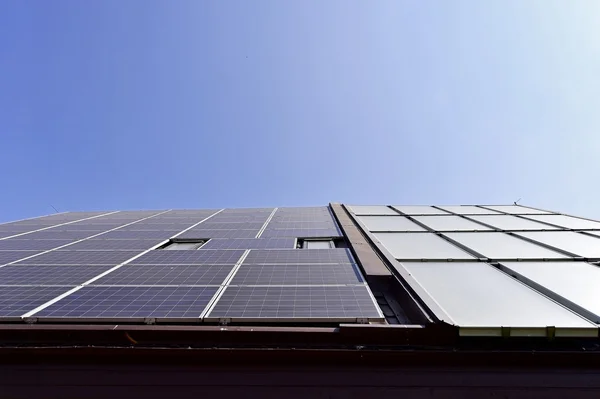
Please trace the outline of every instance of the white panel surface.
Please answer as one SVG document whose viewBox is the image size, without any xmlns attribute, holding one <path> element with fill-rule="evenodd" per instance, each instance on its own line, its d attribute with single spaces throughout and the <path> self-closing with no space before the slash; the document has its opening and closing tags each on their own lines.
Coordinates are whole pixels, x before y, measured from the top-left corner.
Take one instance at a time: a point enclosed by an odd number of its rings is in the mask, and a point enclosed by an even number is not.
<svg viewBox="0 0 600 399">
<path fill-rule="evenodd" d="M 426 259 L 438 260 L 445 259 L 475 259 L 471 255 L 447 241 L 432 233 L 375 233 L 374 235 L 392 255 L 395 259 L 413 259 L 417 260 Z"/>
<path fill-rule="evenodd" d="M 579 233 L 566 231 L 558 231 L 556 232 L 522 232 L 517 234 L 564 250 L 586 258 L 600 258 L 600 239 Z"/>
<path fill-rule="evenodd" d="M 516 205 L 501 205 L 499 206 L 484 206 L 488 208 L 511 214 L 552 214 L 549 212 L 543 211 L 530 208 Z"/>
<path fill-rule="evenodd" d="M 392 207 L 406 214 L 411 215 L 447 215 L 448 213 L 444 211 L 434 208 L 430 206 L 394 206 Z"/>
<path fill-rule="evenodd" d="M 496 232 L 491 232 L 487 233 L 445 233 L 445 235 L 452 239 L 490 259 L 560 259 L 568 257 L 559 253 L 504 233 Z"/>
<path fill-rule="evenodd" d="M 515 216 L 507 215 L 473 215 L 475 216 L 470 216 L 472 219 L 477 220 L 503 230 L 555 230 L 560 228 L 558 228 Z"/>
<path fill-rule="evenodd" d="M 467 230 L 465 231 L 474 230 L 493 230 L 490 228 L 479 224 L 458 216 L 450 215 L 446 216 L 414 216 L 414 219 L 426 225 L 430 228 L 439 231 L 454 231 Z"/>
<path fill-rule="evenodd" d="M 463 206 L 441 206 L 439 207 L 457 214 L 462 214 L 466 215 L 471 214 L 498 214 L 498 212 L 491 210 L 480 208 L 475 206 L 465 205 Z"/>
<path fill-rule="evenodd" d="M 600 224 L 599 222 L 562 215 L 529 215 L 526 217 L 548 223 L 554 224 L 560 226 L 571 229 L 600 229 Z"/>
<path fill-rule="evenodd" d="M 543 296 L 500 271 L 484 263 L 429 263 L 412 263 L 402 262 L 404 266 L 421 286 L 431 295 L 439 306 L 452 318 L 444 321 L 463 327 L 501 327 L 544 328 L 548 326 L 554 326 L 558 328 L 571 328 L 590 327 L 595 325 Z"/>
<path fill-rule="evenodd" d="M 370 206 L 354 205 L 348 207 L 357 215 L 399 215 L 394 210 L 386 206 Z"/>
<path fill-rule="evenodd" d="M 502 264 L 529 279 L 583 308 L 596 315 L 595 323 L 600 321 L 600 267 L 583 262 L 502 262 Z"/>
<path fill-rule="evenodd" d="M 366 225 L 368 230 L 373 231 L 425 231 L 427 230 L 403 216 L 361 216 L 357 218 Z"/>
</svg>

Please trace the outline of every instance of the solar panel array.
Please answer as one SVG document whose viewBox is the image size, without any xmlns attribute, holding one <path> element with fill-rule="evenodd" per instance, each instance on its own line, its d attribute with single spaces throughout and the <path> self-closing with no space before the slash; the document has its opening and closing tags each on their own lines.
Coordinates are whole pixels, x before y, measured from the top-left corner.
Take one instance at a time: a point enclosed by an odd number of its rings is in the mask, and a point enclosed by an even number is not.
<svg viewBox="0 0 600 399">
<path fill-rule="evenodd" d="M 200 210 L 139 211 L 68 213 L 0 225 L 0 319 L 7 321 L 23 320 L 45 322 L 150 322 L 249 321 L 313 321 L 322 322 L 384 320 L 351 254 L 347 249 L 296 249 L 297 238 L 342 237 L 338 225 L 327 207 L 310 208 L 275 208 Z M 209 240 L 198 250 L 163 250 L 171 240 Z"/>
<path fill-rule="evenodd" d="M 557 334 L 599 335 L 596 323 L 600 323 L 600 294 L 596 287 L 600 286 L 600 270 L 596 264 L 600 259 L 600 222 L 517 205 L 487 206 L 347 206 L 355 219 L 393 264 L 399 276 L 406 281 L 440 319 L 460 326 L 465 334 L 498 335 L 502 328 L 512 328 L 512 334 L 521 335 L 545 334 L 547 326 L 557 327 Z"/>
</svg>

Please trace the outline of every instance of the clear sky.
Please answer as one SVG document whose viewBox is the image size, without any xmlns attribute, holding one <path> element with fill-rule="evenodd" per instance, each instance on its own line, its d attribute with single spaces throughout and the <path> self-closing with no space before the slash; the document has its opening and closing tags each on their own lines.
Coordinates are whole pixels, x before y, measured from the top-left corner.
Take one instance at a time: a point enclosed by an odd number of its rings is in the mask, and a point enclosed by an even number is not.
<svg viewBox="0 0 600 399">
<path fill-rule="evenodd" d="M 53 213 L 52 205 L 61 210 L 145 209 L 320 205 L 333 201 L 349 203 L 424 204 L 511 203 L 521 197 L 523 204 L 600 218 L 600 2 L 596 0 L 353 1 L 349 0 L 251 1 L 52 0 L 30 1 L 0 1 L 0 221 Z"/>
</svg>

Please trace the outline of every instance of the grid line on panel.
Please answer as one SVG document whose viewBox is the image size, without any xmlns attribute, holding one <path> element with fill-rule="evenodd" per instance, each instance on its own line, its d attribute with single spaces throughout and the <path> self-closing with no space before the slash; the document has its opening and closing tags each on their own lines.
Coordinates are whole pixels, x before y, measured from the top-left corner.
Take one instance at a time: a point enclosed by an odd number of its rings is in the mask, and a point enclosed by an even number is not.
<svg viewBox="0 0 600 399">
<path fill-rule="evenodd" d="M 69 246 L 82 241 L 111 232 L 112 231 L 119 229 L 120 227 L 113 229 L 99 234 L 81 239 L 72 243 L 66 244 L 62 246 L 36 254 L 35 254 L 23 259 L 18 260 L 23 261 L 32 258 L 53 252 Z M 0 268 L 5 266 L 17 262 L 11 262 L 0 266 Z M 158 215 L 152 215 L 148 217 L 140 220 L 144 220 Z M 162 213 L 169 212 L 167 211 L 163 211 L 165 212 L 160 212 Z M 135 223 L 137 222 L 133 222 L 131 223 Z M 125 226 L 120 226 L 123 227 Z"/>
<path fill-rule="evenodd" d="M 91 219 L 103 216 L 105 216 L 105 214 L 94 216 L 80 220 L 73 221 L 47 227 L 35 230 L 25 232 L 17 234 L 12 236 L 4 237 L 0 238 L 0 240 L 4 240 L 10 238 L 12 238 L 25 235 L 27 234 L 50 229 L 60 226 L 67 225 L 73 223 L 79 222 L 79 221 Z M 115 211 L 115 212 L 108 213 L 106 214 L 110 214 L 118 212 L 119 211 Z"/>
<path fill-rule="evenodd" d="M 189 250 L 169 251 L 159 250 L 147 251 L 140 257 L 134 260 L 131 264 L 179 264 L 183 265 L 202 264 L 235 264 L 244 252 L 243 250 L 208 250 L 200 249 L 198 250 Z"/>
<path fill-rule="evenodd" d="M 202 246 L 202 249 L 228 250 L 235 249 L 291 249 L 295 248 L 296 238 L 285 237 L 287 238 L 271 238 L 249 239 L 210 239 L 207 243 Z"/>
</svg>

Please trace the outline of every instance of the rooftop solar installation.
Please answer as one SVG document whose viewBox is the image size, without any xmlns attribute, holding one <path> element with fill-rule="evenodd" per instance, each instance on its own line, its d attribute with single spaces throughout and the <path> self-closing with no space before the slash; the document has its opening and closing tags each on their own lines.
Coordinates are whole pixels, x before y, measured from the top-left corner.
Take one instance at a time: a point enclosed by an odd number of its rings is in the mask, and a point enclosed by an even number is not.
<svg viewBox="0 0 600 399">
<path fill-rule="evenodd" d="M 598 336 L 599 309 L 594 304 L 594 288 L 600 255 L 600 239 L 593 230 L 599 222 L 518 206 L 355 206 L 326 207 L 147 211 L 61 214 L 0 225 L 0 316 L 3 322 L 58 323 L 255 323 L 331 325 L 337 323 L 408 323 L 412 319 L 393 306 L 404 306 L 404 301 L 416 298 L 413 311 L 424 313 L 416 324 L 445 322 L 455 326 L 461 335 L 512 335 L 543 336 L 549 327 L 556 328 L 556 336 Z M 353 227 L 364 241 L 358 243 L 347 231 Z M 383 269 L 375 272 L 369 260 L 378 259 Z M 304 238 L 322 238 L 310 244 L 323 249 L 311 249 Z M 572 229 L 592 230 L 583 234 Z M 370 250 L 372 258 L 362 256 Z"/>
</svg>

